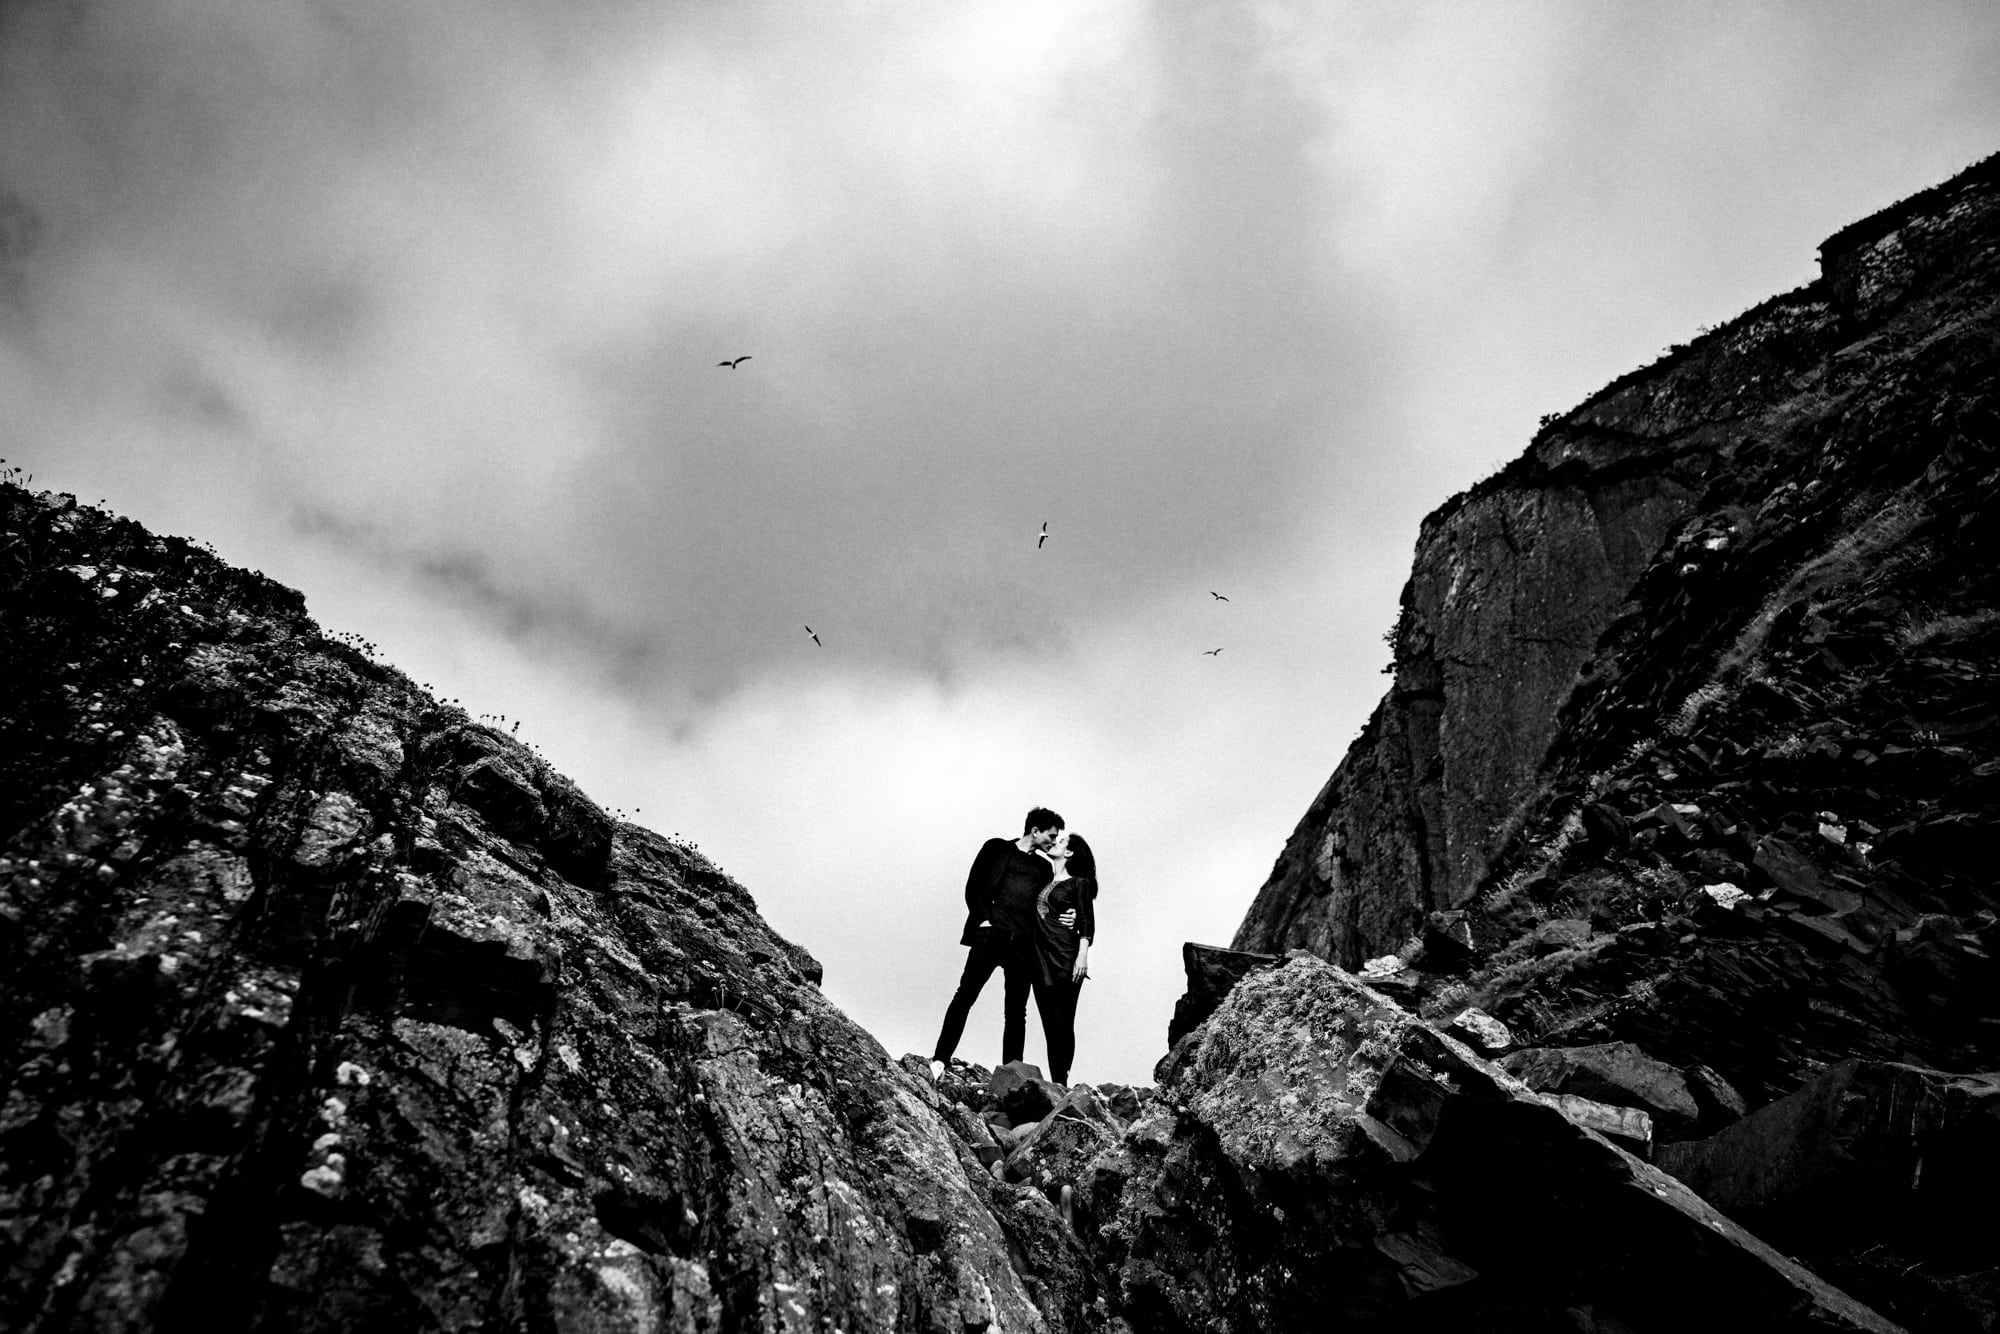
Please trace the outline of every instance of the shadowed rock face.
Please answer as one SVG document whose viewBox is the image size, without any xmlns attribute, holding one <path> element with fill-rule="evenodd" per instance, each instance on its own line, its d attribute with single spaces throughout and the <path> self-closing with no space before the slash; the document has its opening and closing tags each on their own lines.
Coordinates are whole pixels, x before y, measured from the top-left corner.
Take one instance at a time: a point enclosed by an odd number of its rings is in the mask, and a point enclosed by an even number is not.
<svg viewBox="0 0 2000 1334">
<path fill-rule="evenodd" d="M 1833 625 L 1848 611 L 1825 596 L 1842 571 L 1800 584 L 1801 566 L 1843 548 L 1865 566 L 1888 554 L 1943 563 L 1974 518 L 1991 430 L 1997 170 L 1991 161 L 1828 241 L 1819 282 L 1766 303 L 1547 423 L 1523 456 L 1425 520 L 1395 634 L 1395 683 L 1289 840 L 1233 941 L 1240 951 L 1307 949 L 1348 966 L 1397 948 L 1434 911 L 1459 907 L 1517 862 L 1520 838 L 1544 807 L 1551 765 L 1601 768 L 1634 743 L 1656 740 L 1701 688 L 1742 689 L 1747 664 L 1729 657 L 1744 635 L 1771 631 L 1759 616 L 1793 605 Z M 1990 614 L 1991 600 L 1968 609 L 1903 605 L 1887 611 L 1939 636 L 1989 632 L 1938 626 L 1941 615 Z M 1970 691 L 1947 678 L 1923 686 L 1930 697 L 1917 712 L 1953 713 Z M 1642 643 L 1628 633 L 1638 618 L 1651 619 Z"/>
<path fill-rule="evenodd" d="M 688 846 L 611 819 L 527 749 L 315 629 L 293 593 L 100 513 L 10 486 L 0 490 L 0 813 L 15 836 L 0 869 L 0 1222 L 0 1325 L 8 1329 L 599 1330 L 1082 1328 L 1090 1287 L 1073 1240 L 1040 1193 L 999 1183 L 936 1115 L 935 1095 L 820 997 L 818 964 L 762 924 L 746 892 Z"/>
<path fill-rule="evenodd" d="M 1666 1066 L 1686 1085 L 1664 1102 L 1600 1071 L 1589 1097 L 1647 1109 L 1659 1144 L 1710 1135 L 1850 1060 L 1965 1075 L 2000 1069 L 2000 898 L 1993 892 L 1992 849 L 2000 844 L 2000 338 L 2000 157 L 1831 237 L 1815 284 L 1769 301 L 1548 423 L 1524 456 L 1426 521 L 1396 638 L 1398 682 L 1293 835 L 1233 942 L 1240 951 L 1308 950 L 1354 967 L 1365 957 L 1399 1002 L 1442 1025 L 1472 1006 L 1506 1025 L 1524 1073 L 1568 1089 L 1584 1052 L 1628 1052 L 1627 1071 Z M 1839 1240 L 1788 1224 L 1785 1244 L 1826 1273 L 1855 1274 L 1884 1313 L 1927 1328 L 2000 1329 L 2000 1274 L 1986 1250 L 1914 1225 L 1874 1238 L 1896 1266 L 1861 1261 Z M 1624 497 L 1565 510 L 1560 498 L 1616 480 Z M 1906 1199 L 1891 1213 L 1906 1222 L 1923 1211 Z"/>
<path fill-rule="evenodd" d="M 1795 1093 L 1743 1118 L 1712 1137 L 1664 1147 L 1660 1164 L 1711 1201 L 1785 1249 L 1813 1256 L 1824 1274 L 1860 1297 L 1902 1306 L 1901 1316 L 1913 1329 L 1989 1329 L 2000 1312 L 2000 1288 L 1990 1270 L 2000 1230 L 1990 1216 L 2000 1186 L 2000 1077 L 1951 1075 L 1906 1065 L 1849 1060 L 1830 1067 Z M 1916 1270 L 1929 1270 L 1932 1283 L 1918 1287 L 1907 1279 Z"/>
<path fill-rule="evenodd" d="M 1992 897 L 2000 492 L 2000 210 L 1991 163 L 1829 241 L 1822 282 L 1763 306 L 1547 427 L 1524 458 L 1431 519 L 1397 633 L 1398 685 L 1289 845 L 1230 952 L 1196 949 L 1159 1090 L 1068 1089 L 956 1067 L 934 1088 L 920 1059 L 889 1057 L 819 996 L 817 963 L 765 927 L 744 890 L 687 845 L 611 819 L 531 751 L 313 627 L 296 594 L 64 498 L 0 488 L 0 1121 L 0 1326 L 10 1330 L 1265 1330 L 1895 1329 L 1823 1279 L 1850 1273 L 1884 1313 L 1943 1329 L 1992 1330 L 2000 1272 L 1959 1234 L 1892 1228 L 1865 1255 L 1799 1221 L 1857 1159 L 1810 1138 L 1814 1125 L 1992 1179 L 1991 1082 L 1937 1073 L 2000 1066 L 2000 902 Z M 1604 1127 L 1784 1230 L 1817 1277 L 1589 1127 Z M 1915 1171 L 1864 1176 L 1886 1219 L 1922 1215 Z M 1542 1097 L 1440 1032 L 1455 1025 L 1554 1090 Z M 1776 1111 L 1755 1112 L 1853 1054 L 1874 1059 Z M 1293 945 L 1370 969 L 1359 982 Z"/>
<path fill-rule="evenodd" d="M 1085 1169 L 1078 1192 L 1085 1233 L 1119 1283 L 1117 1301 L 1136 1327 L 1151 1330 L 1471 1330 L 1895 1329 L 1893 1325 L 1757 1241 L 1674 1180 L 1575 1124 L 1553 1105 L 1341 971 L 1301 953 L 1279 967 L 1252 972 L 1161 1064 L 1157 1108 Z"/>
</svg>

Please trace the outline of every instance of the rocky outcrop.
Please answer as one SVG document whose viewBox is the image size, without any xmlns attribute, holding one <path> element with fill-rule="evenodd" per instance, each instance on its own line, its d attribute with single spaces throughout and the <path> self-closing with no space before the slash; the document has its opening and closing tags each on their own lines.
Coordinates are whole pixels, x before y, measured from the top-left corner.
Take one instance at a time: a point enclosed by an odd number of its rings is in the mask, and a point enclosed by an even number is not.
<svg viewBox="0 0 2000 1334">
<path fill-rule="evenodd" d="M 1814 1255 L 1827 1276 L 1859 1296 L 1903 1307 L 1902 1317 L 1915 1329 L 1989 1329 L 2000 1315 L 2000 1277 L 1991 1268 L 2000 1230 L 1990 1213 L 2000 1186 L 2000 1077 L 1953 1075 L 1906 1065 L 1848 1060 L 1827 1069 L 1801 1089 L 1707 1139 L 1664 1146 L 1659 1163 L 1708 1200 L 1787 1250 Z M 1909 1282 L 1921 1270 L 1928 1282 Z"/>
<path fill-rule="evenodd" d="M 24 1330 L 1267 1330 L 1996 1329 L 2000 1290 L 1990 1231 L 1948 1228 L 1995 1188 L 1991 1069 L 2000 1068 L 2000 912 L 1985 855 L 1996 829 L 1994 663 L 2000 659 L 2000 171 L 1991 163 L 1829 241 L 1820 282 L 1766 304 L 1547 425 L 1523 459 L 1432 516 L 1396 635 L 1398 683 L 1287 847 L 1231 950 L 1188 947 L 1189 986 L 1153 1089 L 1055 1087 L 1033 1071 L 894 1061 L 819 995 L 819 965 L 764 925 L 746 891 L 689 845 L 610 818 L 531 750 L 310 623 L 296 594 L 67 499 L 0 486 L 0 1053 L 0 1326 Z"/>
<path fill-rule="evenodd" d="M 1700 1111 L 1683 1071 L 1650 1057 L 1631 1043 L 1608 1043 L 1565 1048 L 1533 1048 L 1509 1054 L 1499 1064 L 1535 1091 L 1579 1096 L 1616 1107 L 1626 1107 L 1646 1113 L 1656 1138 L 1666 1141 L 1690 1138 L 1700 1121 Z"/>
<path fill-rule="evenodd" d="M 1578 751 L 1578 717 L 1614 689 L 1643 711 L 1643 726 L 1618 728 L 1618 745 L 1653 739 L 1701 689 L 1740 687 L 1749 658 L 1721 661 L 1744 634 L 1765 635 L 1764 601 L 1799 604 L 1820 590 L 1786 582 L 1845 540 L 1853 562 L 1943 536 L 1973 512 L 1944 505 L 1938 478 L 1922 479 L 1935 460 L 1975 482 L 1981 465 L 1965 454 L 1988 410 L 1978 365 L 1990 365 L 1996 167 L 1992 162 L 1839 235 L 1822 248 L 1822 279 L 1746 313 L 1545 424 L 1525 455 L 1425 520 L 1393 640 L 1395 682 L 1288 842 L 1233 942 L 1242 951 L 1310 950 L 1351 967 L 1399 945 L 1433 912 L 1461 907 L 1510 864 L 1524 829 L 1544 804 L 1548 765 Z M 1686 595 L 1678 614 L 1636 656 L 1618 639 L 1667 582 Z M 1592 747 L 1589 762 L 1600 765 L 1618 753 Z M 1735 669 L 1735 685 L 1714 679 L 1717 668 Z M 1975 632 L 1932 625 L 1931 636 Z M 1752 551 L 1775 558 L 1753 569 Z"/>
<path fill-rule="evenodd" d="M 0 1099 L 0 1320 L 8 1329 L 423 1330 L 1251 1330 L 1343 1319 L 1352 1328 L 1664 1329 L 1740 1318 L 1761 1328 L 1894 1329 L 1589 1129 L 1627 1135 L 1646 1114 L 1566 1093 L 1544 1100 L 1384 997 L 1318 961 L 1188 950 L 1199 993 L 1155 1089 L 1058 1087 L 1020 1064 L 989 1072 L 889 1056 L 823 1000 L 813 958 L 766 928 L 745 891 L 688 845 L 610 818 L 513 737 L 436 701 L 357 645 L 323 637 L 289 591 L 71 501 L 0 487 L 4 679 L 17 684 L 0 715 L 0 803 L 18 828 L 0 872 L 0 1017 L 10 1055 Z M 1422 936 L 1426 960 L 1470 960 L 1468 929 L 1453 918 Z M 1458 1028 L 1495 1050 L 1511 1043 L 1505 1024 L 1467 1007 Z"/>
<path fill-rule="evenodd" d="M 936 1094 L 823 999 L 813 958 L 766 928 L 745 891 L 689 846 L 608 817 L 524 745 L 432 697 L 356 645 L 323 637 L 292 592 L 72 501 L 0 487 L 0 815 L 13 835 L 0 875 L 0 1325 L 11 1330 L 737 1330 L 1084 1329 L 1101 1322 L 1077 1242 L 1039 1190 L 998 1180 L 940 1116 Z"/>
<path fill-rule="evenodd" d="M 1566 1117 L 1559 1108 L 1341 971 L 1301 953 L 1279 967 L 1247 974 L 1213 1015 L 1162 1062 L 1155 1107 L 1085 1168 L 1076 1193 L 1083 1233 L 1118 1286 L 1112 1297 L 1136 1328 L 1164 1331 L 1551 1329 L 1596 1331 L 1896 1329 L 1893 1324 L 1763 1244 L 1676 1181 Z"/>
<path fill-rule="evenodd" d="M 1244 976 L 1257 969 L 1279 964 L 1280 956 L 1228 950 L 1188 942 L 1183 947 L 1183 965 L 1187 980 L 1186 990 L 1178 1002 L 1167 1032 L 1167 1043 L 1170 1048 L 1205 1020 Z"/>
<path fill-rule="evenodd" d="M 1792 1095 L 1847 1059 L 1972 1076 L 2000 1068 L 2000 912 L 1987 855 L 2000 831 L 2000 514 L 2000 158 L 1841 232 L 1822 247 L 1820 280 L 1755 309 L 1547 423 L 1526 455 L 1427 522 L 1397 636 L 1398 683 L 1298 829 L 1234 941 L 1239 950 L 1307 949 L 1367 971 L 1404 1004 L 1440 1024 L 1473 1007 L 1503 1022 L 1531 1079 L 1648 1113 L 1663 1153 Z M 1654 469 L 1673 520 L 1619 519 L 1634 573 L 1612 593 L 1581 560 L 1580 597 L 1598 617 L 1568 679 L 1550 686 L 1521 642 L 1578 633 L 1573 608 L 1540 596 L 1549 566 L 1536 543 L 1487 542 L 1490 570 L 1457 560 L 1485 514 L 1589 476 L 1603 455 L 1568 456 L 1608 437 L 1638 452 L 1617 466 Z M 1888 1315 L 1928 1328 L 2000 1329 L 1992 1255 L 1973 1246 L 1948 1262 L 1865 1270 L 1868 1296 Z M 1630 1070 L 1666 1068 L 1686 1086 L 1671 1109 L 1600 1078 L 1582 1093 L 1583 1053 L 1616 1051 Z M 1481 647 L 1528 668 L 1513 703 L 1482 694 L 1458 661 L 1482 662 Z M 1864 1274 L 1834 1237 L 1786 1232 L 1785 1245 L 1824 1273 Z M 1488 589 L 1485 628 L 1438 588 Z M 1443 718 L 1433 752 L 1410 741 L 1418 708 Z M 1883 1254 L 1932 1255 L 1913 1237 L 1878 1236 Z M 1456 792 L 1462 773 L 1485 773 L 1483 808 Z M 1595 542 L 1600 508 L 1565 540 Z"/>
</svg>

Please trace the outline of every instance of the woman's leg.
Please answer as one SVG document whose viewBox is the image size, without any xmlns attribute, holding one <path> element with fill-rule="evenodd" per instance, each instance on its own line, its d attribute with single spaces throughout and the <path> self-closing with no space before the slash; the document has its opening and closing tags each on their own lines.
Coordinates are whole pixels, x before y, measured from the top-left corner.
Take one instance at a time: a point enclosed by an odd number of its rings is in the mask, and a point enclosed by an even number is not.
<svg viewBox="0 0 2000 1334">
<path fill-rule="evenodd" d="M 1066 1086 L 1075 1050 L 1074 1017 L 1080 990 L 1080 982 L 1065 980 L 1043 985 L 1038 979 L 1035 993 L 1047 1046 L 1051 1081 Z"/>
</svg>

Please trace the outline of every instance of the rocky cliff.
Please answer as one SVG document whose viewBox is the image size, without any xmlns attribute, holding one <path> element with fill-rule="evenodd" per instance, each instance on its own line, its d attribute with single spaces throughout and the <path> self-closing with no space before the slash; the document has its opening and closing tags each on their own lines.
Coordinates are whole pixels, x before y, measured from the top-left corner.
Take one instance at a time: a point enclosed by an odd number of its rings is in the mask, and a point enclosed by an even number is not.
<svg viewBox="0 0 2000 1334">
<path fill-rule="evenodd" d="M 745 891 L 689 847 L 610 818 L 530 751 L 311 624 L 296 594 L 72 500 L 0 488 L 0 818 L 13 836 L 0 876 L 0 1326 L 10 1330 L 868 1329 L 1082 1328 L 1091 1288 L 1075 1242 L 1044 1195 L 998 1184 L 936 1113 L 936 1095 L 821 997 L 815 961 L 763 925 Z"/>
<path fill-rule="evenodd" d="M 309 621 L 296 594 L 68 498 L 0 487 L 0 1326 L 10 1330 L 1233 1331 L 1993 1330 L 1999 1322 L 2000 1080 L 1999 905 L 1982 858 L 1994 825 L 1995 526 L 2000 175 L 1990 164 L 1829 241 L 1822 281 L 1761 307 L 1547 425 L 1524 458 L 1431 518 L 1397 631 L 1397 684 L 1284 853 L 1232 951 L 1188 947 L 1189 987 L 1152 1089 L 1052 1087 L 1031 1070 L 896 1061 L 821 998 L 812 957 L 768 930 L 744 889 L 687 845 L 611 818 L 530 750 Z"/>
<path fill-rule="evenodd" d="M 1687 732 L 1713 701 L 1788 670 L 1789 620 L 1811 610 L 1818 648 L 1845 607 L 1831 593 L 1885 557 L 1947 583 L 1979 562 L 1951 539 L 1976 525 L 1990 433 L 1996 178 L 1991 158 L 1959 178 L 1837 234 L 1822 246 L 1819 281 L 1769 301 L 1607 387 L 1570 413 L 1548 418 L 1525 454 L 1425 519 L 1394 635 L 1394 684 L 1292 835 L 1235 938 L 1245 951 L 1303 947 L 1352 967 L 1403 942 L 1431 911 L 1458 909 L 1516 865 L 1530 824 L 1547 808 L 1553 772 L 1601 771 L 1622 749 Z M 1874 608 L 1897 632 L 1977 650 L 1980 626 L 1937 625 L 1949 599 Z M 1979 686 L 1946 675 L 1931 687 L 1943 711 Z"/>
<path fill-rule="evenodd" d="M 1687 1327 L 1891 1331 L 1898 1326 L 1765 1243 L 1611 1138 L 1644 1117 L 1582 1096 L 1545 1097 L 1385 995 L 1310 957 L 1228 964 L 1150 1089 L 1055 1087 L 1027 1068 L 954 1067 L 934 1083 L 924 1061 L 890 1056 L 821 998 L 813 959 L 765 928 L 745 891 L 688 846 L 610 818 L 533 753 L 307 621 L 294 593 L 71 500 L 0 485 L 0 808 L 14 831 L 0 877 L 0 1324 L 10 1330 L 1088 1331 L 1350 1329 L 1672 1330 Z M 1961 1128 L 1979 1105 L 1971 1088 L 1936 1122 Z"/>
<path fill-rule="evenodd" d="M 1425 521 L 1396 634 L 1396 682 L 1294 833 L 1235 938 L 1240 951 L 1304 949 L 1347 966 L 1441 1024 L 1471 1009 L 1504 1024 L 1513 1067 L 1537 1087 L 1645 1107 L 1660 1143 L 1711 1134 L 1745 1110 L 1793 1099 L 1829 1135 L 1851 1110 L 1915 1167 L 1891 1213 L 1914 1218 L 1942 1160 L 1964 1181 L 1996 1182 L 1992 1144 L 1960 1158 L 1952 1130 L 1996 1115 L 1990 1087 L 1951 1079 L 2000 1068 L 2000 904 L 1989 862 L 2000 824 L 2000 219 L 2000 158 L 1841 232 L 1822 245 L 1820 279 L 1752 310 L 1547 422 L 1523 456 Z M 1830 1188 L 1792 1178 L 1785 1206 L 1737 1189 L 1763 1168 L 1701 1166 L 1685 1151 L 1675 1161 L 1836 1279 L 1927 1328 L 1995 1328 L 2000 1229 L 1984 1222 L 1955 1240 L 1918 1229 L 1824 1229 L 1812 1216 Z M 1781 1145 L 1805 1112 L 1773 1112 L 1770 1126 L 1729 1143 Z"/>
</svg>

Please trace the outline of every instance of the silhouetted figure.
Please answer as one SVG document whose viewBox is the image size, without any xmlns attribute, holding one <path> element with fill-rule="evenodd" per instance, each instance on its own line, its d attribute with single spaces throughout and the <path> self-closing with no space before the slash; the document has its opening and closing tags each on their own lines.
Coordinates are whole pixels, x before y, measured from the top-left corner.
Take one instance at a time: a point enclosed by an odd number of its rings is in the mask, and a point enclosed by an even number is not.
<svg viewBox="0 0 2000 1334">
<path fill-rule="evenodd" d="M 1039 854 L 1055 843 L 1063 828 L 1062 816 L 1039 806 L 1026 813 L 1023 835 L 1017 839 L 997 837 L 983 843 L 968 875 L 964 893 L 968 911 L 961 941 L 969 950 L 960 981 L 948 1005 L 932 1058 L 935 1071 L 954 1054 L 972 1007 L 995 968 L 1004 976 L 1002 1064 L 1023 1058 L 1027 1002 L 1039 968 L 1037 903 L 1041 890 L 1055 875 L 1051 864 Z"/>
<path fill-rule="evenodd" d="M 1088 956 L 1095 932 L 1094 903 L 1099 888 L 1092 850 L 1082 837 L 1065 832 L 1047 853 L 1054 869 L 1052 881 L 1039 893 L 1037 907 L 1037 971 L 1033 989 L 1047 1047 L 1050 1080 L 1066 1086 L 1075 1051 L 1074 1021 L 1082 983 L 1088 976 Z"/>
</svg>

